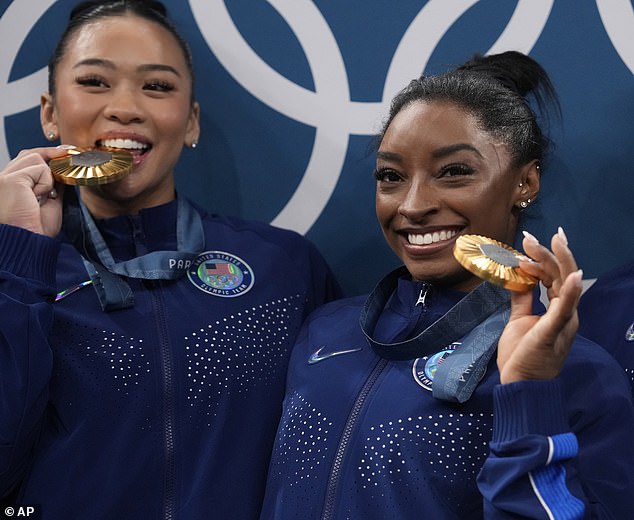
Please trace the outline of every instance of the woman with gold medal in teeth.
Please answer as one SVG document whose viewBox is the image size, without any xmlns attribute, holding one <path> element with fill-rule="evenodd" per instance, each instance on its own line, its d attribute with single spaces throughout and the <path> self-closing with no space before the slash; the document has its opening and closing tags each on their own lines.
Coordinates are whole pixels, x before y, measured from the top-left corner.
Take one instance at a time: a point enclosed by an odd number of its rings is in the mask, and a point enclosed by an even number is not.
<svg viewBox="0 0 634 520">
<path fill-rule="evenodd" d="M 167 17 L 161 2 L 132 0 L 82 3 L 76 7 L 49 64 L 49 92 L 42 97 L 41 118 L 44 134 L 62 146 L 24 150 L 0 171 L 0 493 L 5 504 L 37 504 L 44 519 L 160 519 L 257 518 L 263 497 L 265 477 L 283 394 L 288 355 L 302 320 L 313 308 L 339 294 L 336 282 L 316 249 L 300 235 L 261 224 L 207 214 L 175 193 L 173 171 L 183 146 L 194 148 L 199 138 L 199 105 L 194 101 L 192 62 L 188 47 Z"/>
<path fill-rule="evenodd" d="M 379 138 L 376 159 L 376 212 L 386 240 L 404 265 L 382 279 L 369 296 L 330 302 L 309 317 L 291 356 L 285 402 L 270 469 L 262 520 L 504 519 L 632 518 L 634 507 L 634 419 L 629 385 L 616 363 L 600 347 L 575 335 L 578 323 L 576 309 L 581 290 L 581 276 L 562 229 L 552 238 L 551 251 L 527 233 L 522 247 L 533 262 L 504 244 L 514 244 L 522 211 L 534 203 L 539 190 L 546 143 L 527 98 L 535 95 L 545 109 L 556 97 L 546 73 L 534 60 L 518 52 L 476 58 L 448 73 L 416 79 L 395 97 Z M 544 312 L 531 288 L 539 279 L 547 289 L 551 304 Z"/>
</svg>

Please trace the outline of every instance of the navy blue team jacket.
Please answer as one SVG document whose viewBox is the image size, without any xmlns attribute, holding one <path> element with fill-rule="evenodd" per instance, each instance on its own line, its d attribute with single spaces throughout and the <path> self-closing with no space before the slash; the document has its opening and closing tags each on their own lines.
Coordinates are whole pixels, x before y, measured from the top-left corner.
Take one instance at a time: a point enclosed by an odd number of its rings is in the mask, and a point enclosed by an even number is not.
<svg viewBox="0 0 634 520">
<path fill-rule="evenodd" d="M 52 304 L 56 292 L 72 288 L 89 278 L 79 255 L 72 245 L 9 226 L 0 226 L 0 494 L 12 493 L 13 502 L 39 505 L 46 519 L 164 519 L 257 518 L 261 506 L 267 467 L 281 408 L 288 358 L 303 319 L 313 308 L 337 295 L 339 290 L 321 256 L 301 235 L 262 224 L 212 216 L 203 216 L 207 250 L 184 277 L 174 281 L 127 280 L 135 296 L 134 308 L 104 313 L 90 284 Z M 116 259 L 125 259 L 146 251 L 175 249 L 176 202 L 142 211 L 138 216 L 112 218 L 98 224 Z M 232 265 L 249 272 L 246 282 L 228 298 L 205 282 L 213 272 L 231 275 Z"/>
<path fill-rule="evenodd" d="M 625 370 L 630 380 L 634 393 L 634 262 L 619 267 L 599 278 L 582 297 L 579 308 L 580 322 L 580 333 L 604 347 L 612 354 Z"/>
<path fill-rule="evenodd" d="M 579 518 L 631 518 L 634 510 L 634 420 L 628 382 L 614 360 L 598 346 L 580 337 L 575 341 L 560 377 L 551 381 L 531 381 L 500 385 L 495 356 L 471 398 L 463 404 L 441 401 L 432 396 L 433 372 L 428 363 L 434 357 L 395 361 L 379 357 L 368 344 L 358 324 L 364 298 L 332 301 L 309 317 L 291 357 L 283 415 L 277 434 L 261 520 L 469 519 L 528 518 L 546 519 Z M 417 305 L 421 284 L 401 279 L 379 322 L 384 339 L 406 338 L 418 323 L 432 324 L 464 295 L 435 288 L 424 305 Z"/>
</svg>

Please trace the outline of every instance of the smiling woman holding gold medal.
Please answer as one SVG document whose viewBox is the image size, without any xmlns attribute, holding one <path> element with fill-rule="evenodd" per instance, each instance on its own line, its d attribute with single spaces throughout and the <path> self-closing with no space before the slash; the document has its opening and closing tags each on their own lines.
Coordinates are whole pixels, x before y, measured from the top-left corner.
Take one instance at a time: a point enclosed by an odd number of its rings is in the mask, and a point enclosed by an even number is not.
<svg viewBox="0 0 634 520">
<path fill-rule="evenodd" d="M 192 62 L 188 47 L 168 19 L 161 2 L 132 0 L 82 3 L 75 8 L 49 65 L 49 92 L 42 97 L 41 125 L 49 140 L 61 139 L 62 146 L 21 151 L 0 173 L 0 494 L 6 504 L 37 504 L 43 518 L 124 519 L 160 519 L 257 518 L 263 497 L 265 476 L 280 409 L 288 357 L 302 320 L 313 308 L 339 294 L 332 275 L 315 248 L 298 234 L 261 224 L 207 214 L 175 193 L 173 171 L 183 146 L 195 148 L 199 135 L 199 108 L 194 99 Z"/>
<path fill-rule="evenodd" d="M 545 71 L 530 57 L 511 52 L 487 57 L 477 57 L 450 73 L 416 79 L 394 99 L 379 142 L 376 160 L 376 212 L 386 240 L 404 264 L 381 281 L 367 298 L 345 299 L 325 305 L 307 320 L 291 358 L 285 403 L 270 470 L 262 519 L 360 519 L 627 518 L 634 509 L 634 417 L 627 382 L 613 360 L 598 346 L 576 336 L 578 303 L 582 279 L 562 229 L 552 238 L 552 252 L 527 233 L 522 245 L 530 259 L 506 245 L 514 243 L 522 210 L 537 198 L 546 143 L 526 96 L 535 96 L 542 108 L 557 100 Z M 539 279 L 547 289 L 551 304 L 544 312 L 531 289 Z"/>
</svg>

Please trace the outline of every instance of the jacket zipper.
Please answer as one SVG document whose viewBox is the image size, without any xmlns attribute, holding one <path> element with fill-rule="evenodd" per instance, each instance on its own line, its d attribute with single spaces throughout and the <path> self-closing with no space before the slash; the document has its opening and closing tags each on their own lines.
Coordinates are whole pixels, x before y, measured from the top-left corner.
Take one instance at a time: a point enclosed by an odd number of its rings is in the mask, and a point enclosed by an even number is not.
<svg viewBox="0 0 634 520">
<path fill-rule="evenodd" d="M 415 306 L 422 305 L 423 311 L 426 311 L 428 306 L 427 299 L 430 288 L 430 285 L 422 281 L 420 287 L 419 295 L 415 304 Z"/>
<path fill-rule="evenodd" d="M 362 409 L 366 399 L 381 373 L 387 364 L 389 360 L 381 358 L 375 365 L 362 388 L 357 396 L 347 420 L 340 440 L 330 474 L 326 491 L 326 496 L 322 516 L 322 520 L 331 520 L 333 517 L 336 494 L 341 474 L 342 464 L 354 430 L 358 421 L 359 415 Z"/>
<path fill-rule="evenodd" d="M 148 283 L 154 308 L 158 333 L 163 379 L 163 402 L 165 446 L 165 461 L 163 515 L 164 520 L 173 520 L 174 516 L 175 490 L 175 466 L 174 429 L 175 417 L 173 371 L 173 367 L 167 323 L 165 317 L 160 281 L 152 281 Z"/>
</svg>

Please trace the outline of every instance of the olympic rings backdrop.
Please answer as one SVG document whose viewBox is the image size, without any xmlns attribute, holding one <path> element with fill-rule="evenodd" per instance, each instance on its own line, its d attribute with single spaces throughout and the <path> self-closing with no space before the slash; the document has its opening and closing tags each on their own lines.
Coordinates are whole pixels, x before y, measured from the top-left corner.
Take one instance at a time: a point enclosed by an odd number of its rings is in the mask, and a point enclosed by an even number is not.
<svg viewBox="0 0 634 520">
<path fill-rule="evenodd" d="M 391 97 L 417 75 L 442 71 L 464 61 L 475 52 L 490 53 L 513 49 L 529 53 L 549 71 L 561 98 L 563 121 L 550 121 L 549 132 L 557 147 L 545 167 L 539 203 L 527 212 L 524 226 L 545 243 L 560 224 L 565 230 L 588 280 L 634 257 L 634 11 L 631 0 L 206 0 L 166 0 L 166 4 L 179 29 L 192 45 L 197 76 L 196 93 L 202 108 L 202 134 L 198 148 L 185 151 L 177 169 L 178 190 L 214 212 L 262 220 L 304 233 L 321 249 L 349 295 L 367 292 L 398 260 L 385 245 L 374 214 L 374 136 L 386 114 Z M 39 97 L 46 89 L 46 64 L 75 0 L 0 0 L 0 166 L 23 149 L 47 144 L 39 125 Z"/>
</svg>

